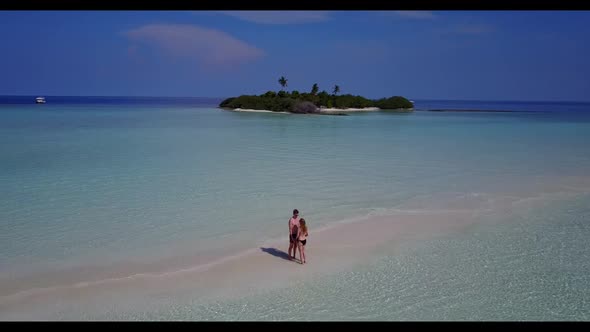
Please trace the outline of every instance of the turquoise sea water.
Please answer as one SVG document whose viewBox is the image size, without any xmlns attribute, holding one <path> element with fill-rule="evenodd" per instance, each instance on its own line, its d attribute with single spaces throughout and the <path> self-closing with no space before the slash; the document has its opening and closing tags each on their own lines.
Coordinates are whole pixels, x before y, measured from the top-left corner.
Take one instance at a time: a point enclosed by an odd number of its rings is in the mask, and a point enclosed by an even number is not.
<svg viewBox="0 0 590 332">
<path fill-rule="evenodd" d="M 108 271 L 111 267 L 143 263 L 147 273 L 153 264 L 183 267 L 181 257 L 223 257 L 283 236 L 291 209 L 298 208 L 315 228 L 370 215 L 383 215 L 409 205 L 418 209 L 445 208 L 450 204 L 468 204 L 466 197 L 523 201 L 507 212 L 488 209 L 473 225 L 459 232 L 403 246 L 403 250 L 380 248 L 372 260 L 338 273 L 306 279 L 291 286 L 210 303 L 190 294 L 150 302 L 150 306 L 130 305 L 118 311 L 72 312 L 65 318 L 118 319 L 311 320 L 373 319 L 384 320 L 464 320 L 477 319 L 540 320 L 587 320 L 590 309 L 588 250 L 590 185 L 590 104 L 531 103 L 499 103 L 457 102 L 417 101 L 417 108 L 482 108 L 532 111 L 519 113 L 446 113 L 418 111 L 408 114 L 377 112 L 340 117 L 228 112 L 213 108 L 210 101 L 108 101 L 50 103 L 43 105 L 7 103 L 0 106 L 0 296 L 56 284 L 54 280 L 35 277 L 89 269 Z"/>
</svg>

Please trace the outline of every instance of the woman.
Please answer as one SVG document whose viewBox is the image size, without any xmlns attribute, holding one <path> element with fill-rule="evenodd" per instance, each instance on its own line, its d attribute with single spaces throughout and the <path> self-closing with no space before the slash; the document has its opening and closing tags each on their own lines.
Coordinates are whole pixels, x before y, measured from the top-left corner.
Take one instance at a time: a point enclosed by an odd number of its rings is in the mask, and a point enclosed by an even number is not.
<svg viewBox="0 0 590 332">
<path fill-rule="evenodd" d="M 305 264 L 306 262 L 305 256 L 305 252 L 304 248 L 306 244 L 307 240 L 308 233 L 308 229 L 306 225 L 305 219 L 301 218 L 303 219 L 300 219 L 300 226 L 298 229 L 297 240 L 298 238 L 298 244 L 300 255 L 300 260 L 301 264 Z"/>
</svg>

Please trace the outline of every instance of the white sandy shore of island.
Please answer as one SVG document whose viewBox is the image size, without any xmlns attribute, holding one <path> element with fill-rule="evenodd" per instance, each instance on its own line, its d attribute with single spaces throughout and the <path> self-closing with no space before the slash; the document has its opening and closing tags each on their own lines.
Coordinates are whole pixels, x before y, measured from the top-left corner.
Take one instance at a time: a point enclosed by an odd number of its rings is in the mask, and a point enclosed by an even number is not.
<svg viewBox="0 0 590 332">
<path fill-rule="evenodd" d="M 268 110 L 263 110 L 249 109 L 235 108 L 237 109 L 233 109 L 230 111 L 241 112 L 245 112 L 264 113 L 270 113 L 285 114 L 289 114 L 289 112 L 275 112 Z"/>
<path fill-rule="evenodd" d="M 319 112 L 363 112 L 380 111 L 380 108 L 376 107 L 367 107 L 363 108 L 348 108 L 344 109 L 332 108 L 320 108 Z"/>
<path fill-rule="evenodd" d="M 320 108 L 318 113 L 329 113 L 352 112 L 365 112 L 380 111 L 380 109 L 376 107 L 368 107 L 364 108 L 348 108 L 344 109 L 332 108 Z M 237 108 L 230 111 L 241 112 L 267 113 L 290 114 L 289 112 L 275 112 L 268 110 L 245 109 Z"/>
</svg>

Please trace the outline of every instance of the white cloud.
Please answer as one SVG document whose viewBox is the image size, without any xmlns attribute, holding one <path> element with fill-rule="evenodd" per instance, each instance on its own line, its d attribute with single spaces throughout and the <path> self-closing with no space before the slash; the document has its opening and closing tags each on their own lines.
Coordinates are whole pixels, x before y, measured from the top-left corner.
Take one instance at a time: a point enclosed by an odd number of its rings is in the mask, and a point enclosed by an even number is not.
<svg viewBox="0 0 590 332">
<path fill-rule="evenodd" d="M 457 24 L 444 27 L 437 28 L 432 31 L 442 36 L 458 35 L 473 36 L 481 36 L 492 33 L 497 29 L 493 25 L 482 23 L 464 23 L 462 24 Z"/>
<path fill-rule="evenodd" d="M 436 15 L 431 11 L 416 11 L 409 10 L 405 11 L 395 11 L 389 12 L 396 16 L 413 19 L 432 19 L 436 18 Z"/>
<path fill-rule="evenodd" d="M 314 23 L 326 21 L 330 19 L 328 12 L 322 11 L 272 11 L 221 11 L 219 12 L 245 21 L 262 24 L 297 24 Z"/>
<path fill-rule="evenodd" d="M 265 55 L 264 51 L 259 49 L 233 37 L 223 31 L 185 24 L 150 24 L 125 32 L 126 36 L 136 42 L 142 42 L 161 49 L 165 51 L 172 56 L 192 58 L 204 65 L 217 65 L 240 64 L 255 60 Z"/>
</svg>

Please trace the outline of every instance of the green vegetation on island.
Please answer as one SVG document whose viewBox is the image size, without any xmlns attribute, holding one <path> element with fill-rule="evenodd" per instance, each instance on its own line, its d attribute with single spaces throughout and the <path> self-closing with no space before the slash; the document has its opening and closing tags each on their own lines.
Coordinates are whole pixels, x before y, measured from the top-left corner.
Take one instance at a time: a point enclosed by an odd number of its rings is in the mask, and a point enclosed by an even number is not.
<svg viewBox="0 0 590 332">
<path fill-rule="evenodd" d="M 349 94 L 339 95 L 340 87 L 336 84 L 332 90 L 332 95 L 325 91 L 319 92 L 318 84 L 314 84 L 309 92 L 301 92 L 294 90 L 290 92 L 284 90 L 288 85 L 288 81 L 285 77 L 281 77 L 278 81 L 282 88 L 279 92 L 269 91 L 261 95 L 243 95 L 226 99 L 220 103 L 219 107 L 231 109 L 242 109 L 265 110 L 276 112 L 307 113 L 320 113 L 322 108 L 332 108 L 344 110 L 350 108 L 360 109 L 365 108 L 377 108 L 383 110 L 392 110 L 405 112 L 412 111 L 414 106 L 412 102 L 405 98 L 400 96 L 372 100 L 361 96 L 357 96 Z"/>
</svg>

